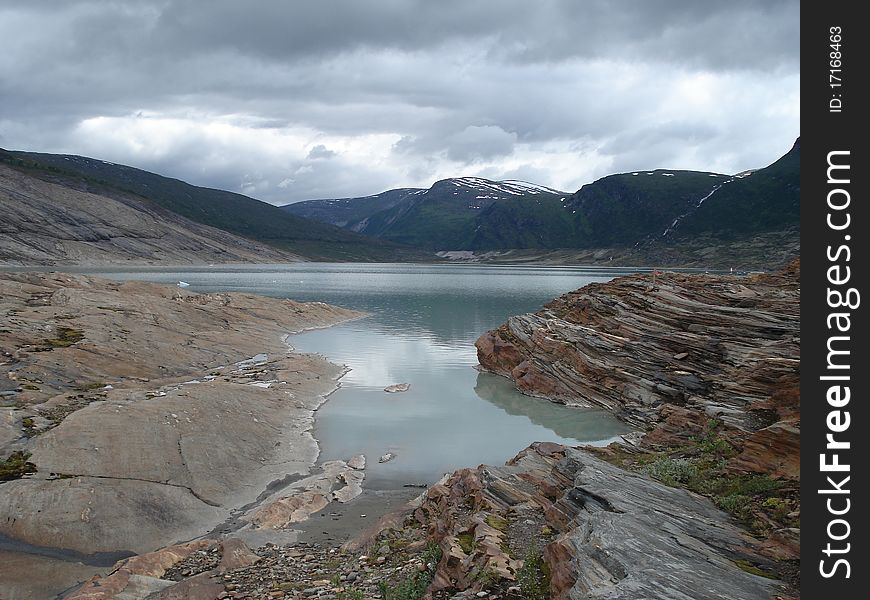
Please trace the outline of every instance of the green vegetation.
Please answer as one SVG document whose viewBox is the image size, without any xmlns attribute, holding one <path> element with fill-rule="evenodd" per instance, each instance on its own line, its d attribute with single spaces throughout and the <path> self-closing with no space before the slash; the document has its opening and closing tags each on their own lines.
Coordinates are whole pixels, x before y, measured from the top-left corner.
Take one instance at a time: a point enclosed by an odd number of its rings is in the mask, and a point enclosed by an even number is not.
<svg viewBox="0 0 870 600">
<path fill-rule="evenodd" d="M 24 435 L 29 438 L 34 436 L 41 432 L 36 430 L 36 424 L 33 417 L 24 417 L 21 422 L 21 425 L 24 430 Z"/>
<path fill-rule="evenodd" d="M 482 568 L 473 578 L 482 588 L 491 588 L 501 583 L 502 578 L 494 571 L 487 567 Z"/>
<path fill-rule="evenodd" d="M 62 327 L 57 328 L 56 338 L 42 340 L 44 344 L 53 348 L 57 348 L 68 347 L 84 339 L 84 334 L 80 331 L 72 328 Z"/>
<path fill-rule="evenodd" d="M 0 461 L 0 481 L 7 481 L 20 478 L 26 474 L 31 473 L 35 473 L 37 469 L 35 465 L 27 460 L 31 457 L 30 453 L 22 451 L 15 451 L 9 455 L 6 459 Z"/>
<path fill-rule="evenodd" d="M 566 201 L 576 212 L 575 224 L 584 242 L 577 247 L 629 247 L 649 236 L 660 236 L 677 218 L 693 209 L 699 200 L 709 193 L 715 186 L 726 180 L 726 176 L 704 172 L 669 170 L 657 170 L 635 174 L 628 173 L 607 176 L 583 187 Z"/>
<path fill-rule="evenodd" d="M 433 578 L 434 571 L 427 568 L 424 572 L 416 572 L 394 585 L 390 585 L 384 582 L 379 583 L 379 590 L 383 600 L 417 600 L 424 597 Z M 437 565 L 443 555 L 440 547 L 435 544 L 429 544 L 420 557 L 424 565 L 432 564 Z"/>
<path fill-rule="evenodd" d="M 541 551 L 536 547 L 532 547 L 524 558 L 523 566 L 517 572 L 517 583 L 521 591 L 522 597 L 527 600 L 547 600 L 550 596 L 550 572 L 549 567 L 543 558 Z"/>
<path fill-rule="evenodd" d="M 734 561 L 737 566 L 744 571 L 752 574 L 770 579 L 777 579 L 776 575 L 752 564 L 745 560 L 741 559 Z"/>
<path fill-rule="evenodd" d="M 601 456 L 622 467 L 642 472 L 671 487 L 683 487 L 710 498 L 718 507 L 727 512 L 756 534 L 765 535 L 775 526 L 788 527 L 797 526 L 797 521 L 790 516 L 800 504 L 797 490 L 786 486 L 784 482 L 761 473 L 737 474 L 727 470 L 727 459 L 734 456 L 736 452 L 732 445 L 720 436 L 721 422 L 711 419 L 707 424 L 703 434 L 695 439 L 688 445 L 651 453 L 638 453 L 622 451 L 611 452 Z"/>
<path fill-rule="evenodd" d="M 336 596 L 337 600 L 362 600 L 366 596 L 361 590 L 351 589 L 342 591 L 338 591 Z"/>
<path fill-rule="evenodd" d="M 464 532 L 457 535 L 457 541 L 460 547 L 465 554 L 470 554 L 474 551 L 475 547 L 475 542 L 473 533 Z"/>
<path fill-rule="evenodd" d="M 640 471 L 670 486 L 674 487 L 682 485 L 688 485 L 691 481 L 696 481 L 700 474 L 700 472 L 693 460 L 679 458 L 673 459 L 668 456 L 661 456 L 653 462 L 644 466 Z"/>
<path fill-rule="evenodd" d="M 492 514 L 488 514 L 485 518 L 486 524 L 495 529 L 503 533 L 507 531 L 509 524 L 507 520 L 499 516 Z"/>
<path fill-rule="evenodd" d="M 78 385 L 77 389 L 81 391 L 91 391 L 104 388 L 107 385 L 106 382 L 100 381 L 91 382 Z"/>
<path fill-rule="evenodd" d="M 799 226 L 800 200 L 800 141 L 798 140 L 789 152 L 773 164 L 746 177 L 737 179 L 721 188 L 690 216 L 683 220 L 675 232 L 678 238 L 693 237 L 703 233 L 709 233 L 727 239 L 743 237 L 749 234 Z"/>
</svg>

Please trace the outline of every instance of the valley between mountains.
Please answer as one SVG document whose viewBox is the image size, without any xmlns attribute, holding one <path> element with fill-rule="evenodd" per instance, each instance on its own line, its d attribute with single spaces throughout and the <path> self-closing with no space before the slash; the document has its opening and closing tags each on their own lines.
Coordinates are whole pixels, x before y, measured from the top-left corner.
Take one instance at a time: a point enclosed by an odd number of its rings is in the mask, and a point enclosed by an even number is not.
<svg viewBox="0 0 870 600">
<path fill-rule="evenodd" d="M 736 174 L 659 169 L 606 176 L 571 193 L 528 182 L 459 177 L 359 198 L 314 200 L 278 207 L 232 192 L 205 188 L 126 166 L 79 156 L 0 151 L 0 524 L 0 597 L 86 600 L 272 598 L 471 599 L 798 598 L 800 536 L 799 142 L 767 168 Z M 412 460 L 413 452 L 349 452 L 323 459 L 316 418 L 349 371 L 326 355 L 291 350 L 289 334 L 363 321 L 371 315 L 353 304 L 364 291 L 382 301 L 395 349 L 427 365 L 454 351 L 469 322 L 477 339 L 475 399 L 554 435 L 554 413 L 524 408 L 536 402 L 572 413 L 596 408 L 621 428 L 596 445 L 525 439 L 495 464 L 468 464 L 439 478 L 376 490 L 367 487 L 380 465 Z M 499 312 L 502 324 L 487 319 L 527 281 L 575 281 L 577 265 L 655 267 L 642 275 L 593 268 L 591 282 L 523 313 Z M 376 388 L 393 410 L 431 419 L 444 444 L 464 444 L 453 427 L 410 401 L 419 384 L 385 378 Z M 167 285 L 131 280 L 169 268 L 186 268 L 212 289 L 195 294 L 181 277 Z M 512 279 L 480 296 L 479 270 L 509 264 L 491 271 Z M 312 282 L 335 303 L 294 301 Z M 425 339 L 427 352 L 416 354 L 396 323 Z M 64 272 L 102 268 L 122 281 Z M 390 374 L 387 351 L 365 367 Z M 499 404 L 500 383 L 524 393 Z M 729 275 L 684 272 L 693 269 L 735 271 Z M 450 419 L 472 419 L 472 410 L 459 409 Z M 441 338 L 428 321 L 446 321 Z M 483 420 L 476 431 L 499 435 Z M 462 342 L 473 359 L 473 337 Z M 430 393 L 452 394 L 446 383 Z"/>
</svg>

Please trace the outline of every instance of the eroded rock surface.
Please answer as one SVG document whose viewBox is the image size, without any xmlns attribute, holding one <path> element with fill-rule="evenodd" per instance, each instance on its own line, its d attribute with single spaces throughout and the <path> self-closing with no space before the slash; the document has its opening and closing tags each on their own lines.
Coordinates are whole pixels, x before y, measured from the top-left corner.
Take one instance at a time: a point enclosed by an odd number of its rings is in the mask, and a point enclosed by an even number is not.
<svg viewBox="0 0 870 600">
<path fill-rule="evenodd" d="M 85 184 L 79 189 L 68 179 L 55 182 L 0 164 L 0 252 L 0 263 L 29 265 L 46 264 L 196 264 L 243 262 L 285 262 L 302 260 L 299 256 L 189 220 L 135 194 L 107 188 L 96 191 L 87 190 Z"/>
<path fill-rule="evenodd" d="M 740 559 L 742 568 L 768 574 L 776 573 L 796 588 L 799 554 L 800 406 L 800 264 L 798 259 L 780 273 L 741 277 L 675 274 L 671 273 L 625 277 L 602 284 L 593 284 L 554 300 L 539 312 L 510 318 L 506 324 L 481 336 L 476 343 L 482 367 L 512 379 L 520 391 L 570 405 L 600 406 L 640 429 L 623 443 L 592 451 L 612 464 L 581 469 L 576 476 L 588 483 L 593 473 L 599 483 L 582 489 L 600 495 L 613 507 L 635 501 L 660 519 L 679 546 L 668 548 L 640 532 L 628 533 L 625 518 L 603 506 L 596 534 L 605 533 L 611 549 L 598 560 L 595 555 L 602 539 L 578 535 L 547 546 L 554 588 L 583 590 L 583 598 L 706 597 L 701 579 L 694 581 L 698 589 L 673 587 L 634 589 L 634 578 L 620 574 L 624 558 L 644 547 L 678 562 L 688 550 L 708 553 L 703 544 L 722 550 L 721 526 L 707 522 L 713 505 L 686 505 L 682 516 L 706 525 L 690 534 L 671 518 L 672 499 L 639 472 L 672 486 L 696 490 L 730 512 L 731 521 L 753 535 L 741 551 L 735 537 L 726 544 L 731 560 L 742 551 L 764 558 Z M 559 575 L 557 565 L 580 557 L 600 570 Z M 611 578 L 624 595 L 612 595 L 596 586 L 596 577 Z M 638 554 L 636 569 L 664 569 Z M 588 520 L 570 523 L 571 530 L 588 534 Z M 656 519 L 647 519 L 645 527 L 657 528 Z M 711 555 L 710 565 L 721 562 Z M 597 498 L 585 502 L 594 507 Z"/>
<path fill-rule="evenodd" d="M 491 590 L 527 584 L 528 574 L 523 574 L 524 564 L 542 555 L 549 566 L 548 589 L 551 598 L 614 599 L 659 598 L 688 599 L 769 599 L 783 590 L 780 582 L 746 572 L 739 564 L 767 564 L 753 541 L 723 513 L 702 497 L 623 470 L 584 450 L 547 443 L 535 443 L 504 466 L 486 466 L 458 471 L 444 482 L 430 488 L 414 515 L 444 552 L 434 578 L 432 590 Z"/>
<path fill-rule="evenodd" d="M 0 380 L 4 381 L 1 459 L 18 449 L 27 452 L 39 471 L 25 478 L 0 484 L 0 533 L 28 544 L 72 550 L 85 554 L 107 551 L 147 552 L 179 540 L 202 536 L 227 519 L 230 512 L 254 502 L 272 482 L 307 474 L 317 458 L 318 447 L 310 432 L 314 411 L 334 389 L 343 369 L 315 355 L 289 354 L 283 338 L 289 333 L 358 317 L 359 313 L 319 303 L 300 303 L 241 294 L 196 294 L 173 287 L 134 282 L 118 283 L 75 274 L 0 274 Z"/>
<path fill-rule="evenodd" d="M 709 419 L 723 423 L 728 439 L 742 453 L 731 461 L 733 468 L 797 479 L 799 465 L 800 265 L 796 260 L 782 273 L 747 277 L 689 275 L 671 273 L 624 277 L 602 284 L 592 284 L 552 301 L 537 313 L 511 317 L 506 324 L 481 336 L 476 343 L 481 366 L 513 380 L 520 391 L 571 405 L 591 405 L 605 408 L 647 433 L 642 443 L 651 448 L 680 445 L 702 434 Z"/>
</svg>

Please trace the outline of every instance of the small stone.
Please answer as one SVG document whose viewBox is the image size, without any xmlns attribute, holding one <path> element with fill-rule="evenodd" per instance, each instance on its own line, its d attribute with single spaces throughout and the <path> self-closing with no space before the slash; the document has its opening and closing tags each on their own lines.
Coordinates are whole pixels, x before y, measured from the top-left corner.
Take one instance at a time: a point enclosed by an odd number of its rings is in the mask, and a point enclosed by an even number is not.
<svg viewBox="0 0 870 600">
<path fill-rule="evenodd" d="M 384 564 L 386 561 L 386 557 L 384 556 L 380 556 L 376 559 L 376 563 L 380 565 L 380 564 Z"/>
<path fill-rule="evenodd" d="M 396 454 L 389 452 L 386 453 L 379 458 L 379 463 L 385 463 L 395 458 Z"/>
<path fill-rule="evenodd" d="M 681 360 L 687 357 L 688 356 L 688 352 L 680 352 L 672 357 L 676 360 Z"/>
<path fill-rule="evenodd" d="M 410 388 L 410 383 L 402 383 L 390 385 L 384 388 L 384 391 L 388 393 L 407 392 Z"/>
<path fill-rule="evenodd" d="M 480 598 L 484 598 L 488 596 L 489 595 L 488 593 L 484 591 L 479 591 L 481 592 L 477 592 L 476 597 Z"/>
</svg>

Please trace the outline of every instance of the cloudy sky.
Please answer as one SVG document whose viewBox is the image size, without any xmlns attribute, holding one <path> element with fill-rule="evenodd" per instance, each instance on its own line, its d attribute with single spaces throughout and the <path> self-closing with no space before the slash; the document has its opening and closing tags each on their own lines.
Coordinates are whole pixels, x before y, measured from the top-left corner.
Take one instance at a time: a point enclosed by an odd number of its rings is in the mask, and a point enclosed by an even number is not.
<svg viewBox="0 0 870 600">
<path fill-rule="evenodd" d="M 0 148 L 79 154 L 131 165 L 196 183 L 240 192 L 277 204 L 313 198 L 366 195 L 396 187 L 426 187 L 440 178 L 465 175 L 522 179 L 570 191 L 609 173 L 662 167 L 734 172 L 766 165 L 787 151 L 799 133 L 799 2 L 795 0 L 534 0 L 273 0 L 3 1 L 0 5 Z"/>
</svg>

